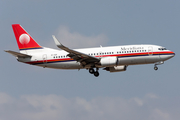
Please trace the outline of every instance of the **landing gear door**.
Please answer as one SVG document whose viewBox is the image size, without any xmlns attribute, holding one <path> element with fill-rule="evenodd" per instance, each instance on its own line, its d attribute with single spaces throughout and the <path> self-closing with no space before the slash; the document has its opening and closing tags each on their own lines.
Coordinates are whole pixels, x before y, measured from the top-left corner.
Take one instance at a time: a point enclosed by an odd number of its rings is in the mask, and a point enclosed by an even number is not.
<svg viewBox="0 0 180 120">
<path fill-rule="evenodd" d="M 148 53 L 149 55 L 153 55 L 153 48 L 154 47 L 150 46 L 148 48 Z"/>
</svg>

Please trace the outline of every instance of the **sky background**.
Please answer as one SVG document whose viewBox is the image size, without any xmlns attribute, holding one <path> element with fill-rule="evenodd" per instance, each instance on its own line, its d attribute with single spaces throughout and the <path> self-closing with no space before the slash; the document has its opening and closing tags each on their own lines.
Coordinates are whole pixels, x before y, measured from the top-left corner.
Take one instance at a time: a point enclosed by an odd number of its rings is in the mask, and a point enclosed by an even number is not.
<svg viewBox="0 0 180 120">
<path fill-rule="evenodd" d="M 179 120 L 180 116 L 180 66 L 179 62 L 180 26 L 180 1 L 176 0 L 97 0 L 8 0 L 0 0 L 0 38 L 1 36 L 0 53 L 1 57 L 0 62 L 0 120 L 54 120 L 111 120 L 117 120 L 121 119 L 126 120 Z M 51 35 L 54 35 L 65 45 L 71 48 L 98 47 L 99 45 L 106 46 L 136 44 L 151 44 L 160 45 L 175 52 L 176 56 L 163 64 L 158 66 L 160 70 L 154 71 L 154 64 L 146 65 L 128 66 L 127 71 L 124 72 L 110 73 L 106 71 L 100 70 L 100 75 L 97 79 L 86 70 L 60 70 L 37 67 L 17 62 L 14 56 L 4 52 L 4 50 L 11 50 L 18 51 L 17 45 L 11 25 L 12 24 L 21 24 L 32 37 L 42 46 L 58 49 L 54 43 Z"/>
</svg>

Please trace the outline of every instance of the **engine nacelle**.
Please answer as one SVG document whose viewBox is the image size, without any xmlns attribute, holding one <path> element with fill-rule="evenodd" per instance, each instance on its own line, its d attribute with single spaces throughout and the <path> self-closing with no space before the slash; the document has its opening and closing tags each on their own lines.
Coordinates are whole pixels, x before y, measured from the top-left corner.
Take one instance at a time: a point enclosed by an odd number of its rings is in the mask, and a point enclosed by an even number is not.
<svg viewBox="0 0 180 120">
<path fill-rule="evenodd" d="M 107 57 L 103 58 L 100 60 L 101 66 L 106 67 L 110 67 L 119 65 L 118 64 L 118 58 L 116 57 Z"/>
<path fill-rule="evenodd" d="M 106 70 L 112 72 L 117 72 L 126 71 L 127 67 L 128 66 L 115 66 L 113 67 L 107 67 L 103 70 Z"/>
</svg>

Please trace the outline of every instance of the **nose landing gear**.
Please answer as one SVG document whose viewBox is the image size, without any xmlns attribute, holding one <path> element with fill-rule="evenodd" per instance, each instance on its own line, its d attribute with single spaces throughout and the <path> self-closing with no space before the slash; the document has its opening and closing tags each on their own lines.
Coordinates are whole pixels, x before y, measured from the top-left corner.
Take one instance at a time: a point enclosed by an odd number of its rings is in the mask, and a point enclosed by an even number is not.
<svg viewBox="0 0 180 120">
<path fill-rule="evenodd" d="M 95 77 L 98 77 L 99 75 L 98 69 L 99 70 L 100 69 L 96 68 L 96 72 L 93 68 L 90 68 L 89 71 L 90 74 L 94 74 Z"/>
<path fill-rule="evenodd" d="M 158 70 L 157 64 L 158 65 L 160 65 L 164 63 L 164 61 L 160 61 L 160 62 L 155 63 L 154 68 L 154 70 Z"/>
<path fill-rule="evenodd" d="M 154 70 L 158 70 L 158 68 L 155 64 L 154 69 Z"/>
</svg>

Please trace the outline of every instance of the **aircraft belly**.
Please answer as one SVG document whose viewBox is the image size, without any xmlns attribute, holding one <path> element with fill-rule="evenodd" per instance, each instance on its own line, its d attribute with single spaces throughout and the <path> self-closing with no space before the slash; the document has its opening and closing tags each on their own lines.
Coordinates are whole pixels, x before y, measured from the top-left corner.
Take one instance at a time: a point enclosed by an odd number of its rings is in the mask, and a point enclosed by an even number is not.
<svg viewBox="0 0 180 120">
<path fill-rule="evenodd" d="M 147 64 L 150 63 L 154 63 L 160 61 L 160 59 L 159 55 L 149 55 L 148 57 L 147 55 L 145 59 Z"/>
<path fill-rule="evenodd" d="M 121 58 L 117 59 L 119 60 L 119 65 L 127 65 L 140 64 L 145 64 L 146 62 L 144 57 L 138 56 L 140 57 L 131 57 Z"/>
<path fill-rule="evenodd" d="M 126 65 L 131 64 L 134 60 L 134 58 L 126 57 L 128 58 L 119 58 L 118 61 L 119 59 L 119 64 L 122 65 Z"/>
<path fill-rule="evenodd" d="M 82 69 L 83 67 L 79 64 L 81 63 L 74 61 L 70 61 L 72 62 L 63 62 L 51 63 L 47 63 L 39 66 L 47 67 L 48 68 L 61 69 Z"/>
<path fill-rule="evenodd" d="M 154 63 L 160 61 L 160 59 L 159 55 L 151 55 L 149 56 L 144 56 L 130 57 L 118 58 L 118 61 L 119 65 L 130 65 L 141 64 L 145 64 Z"/>
</svg>

